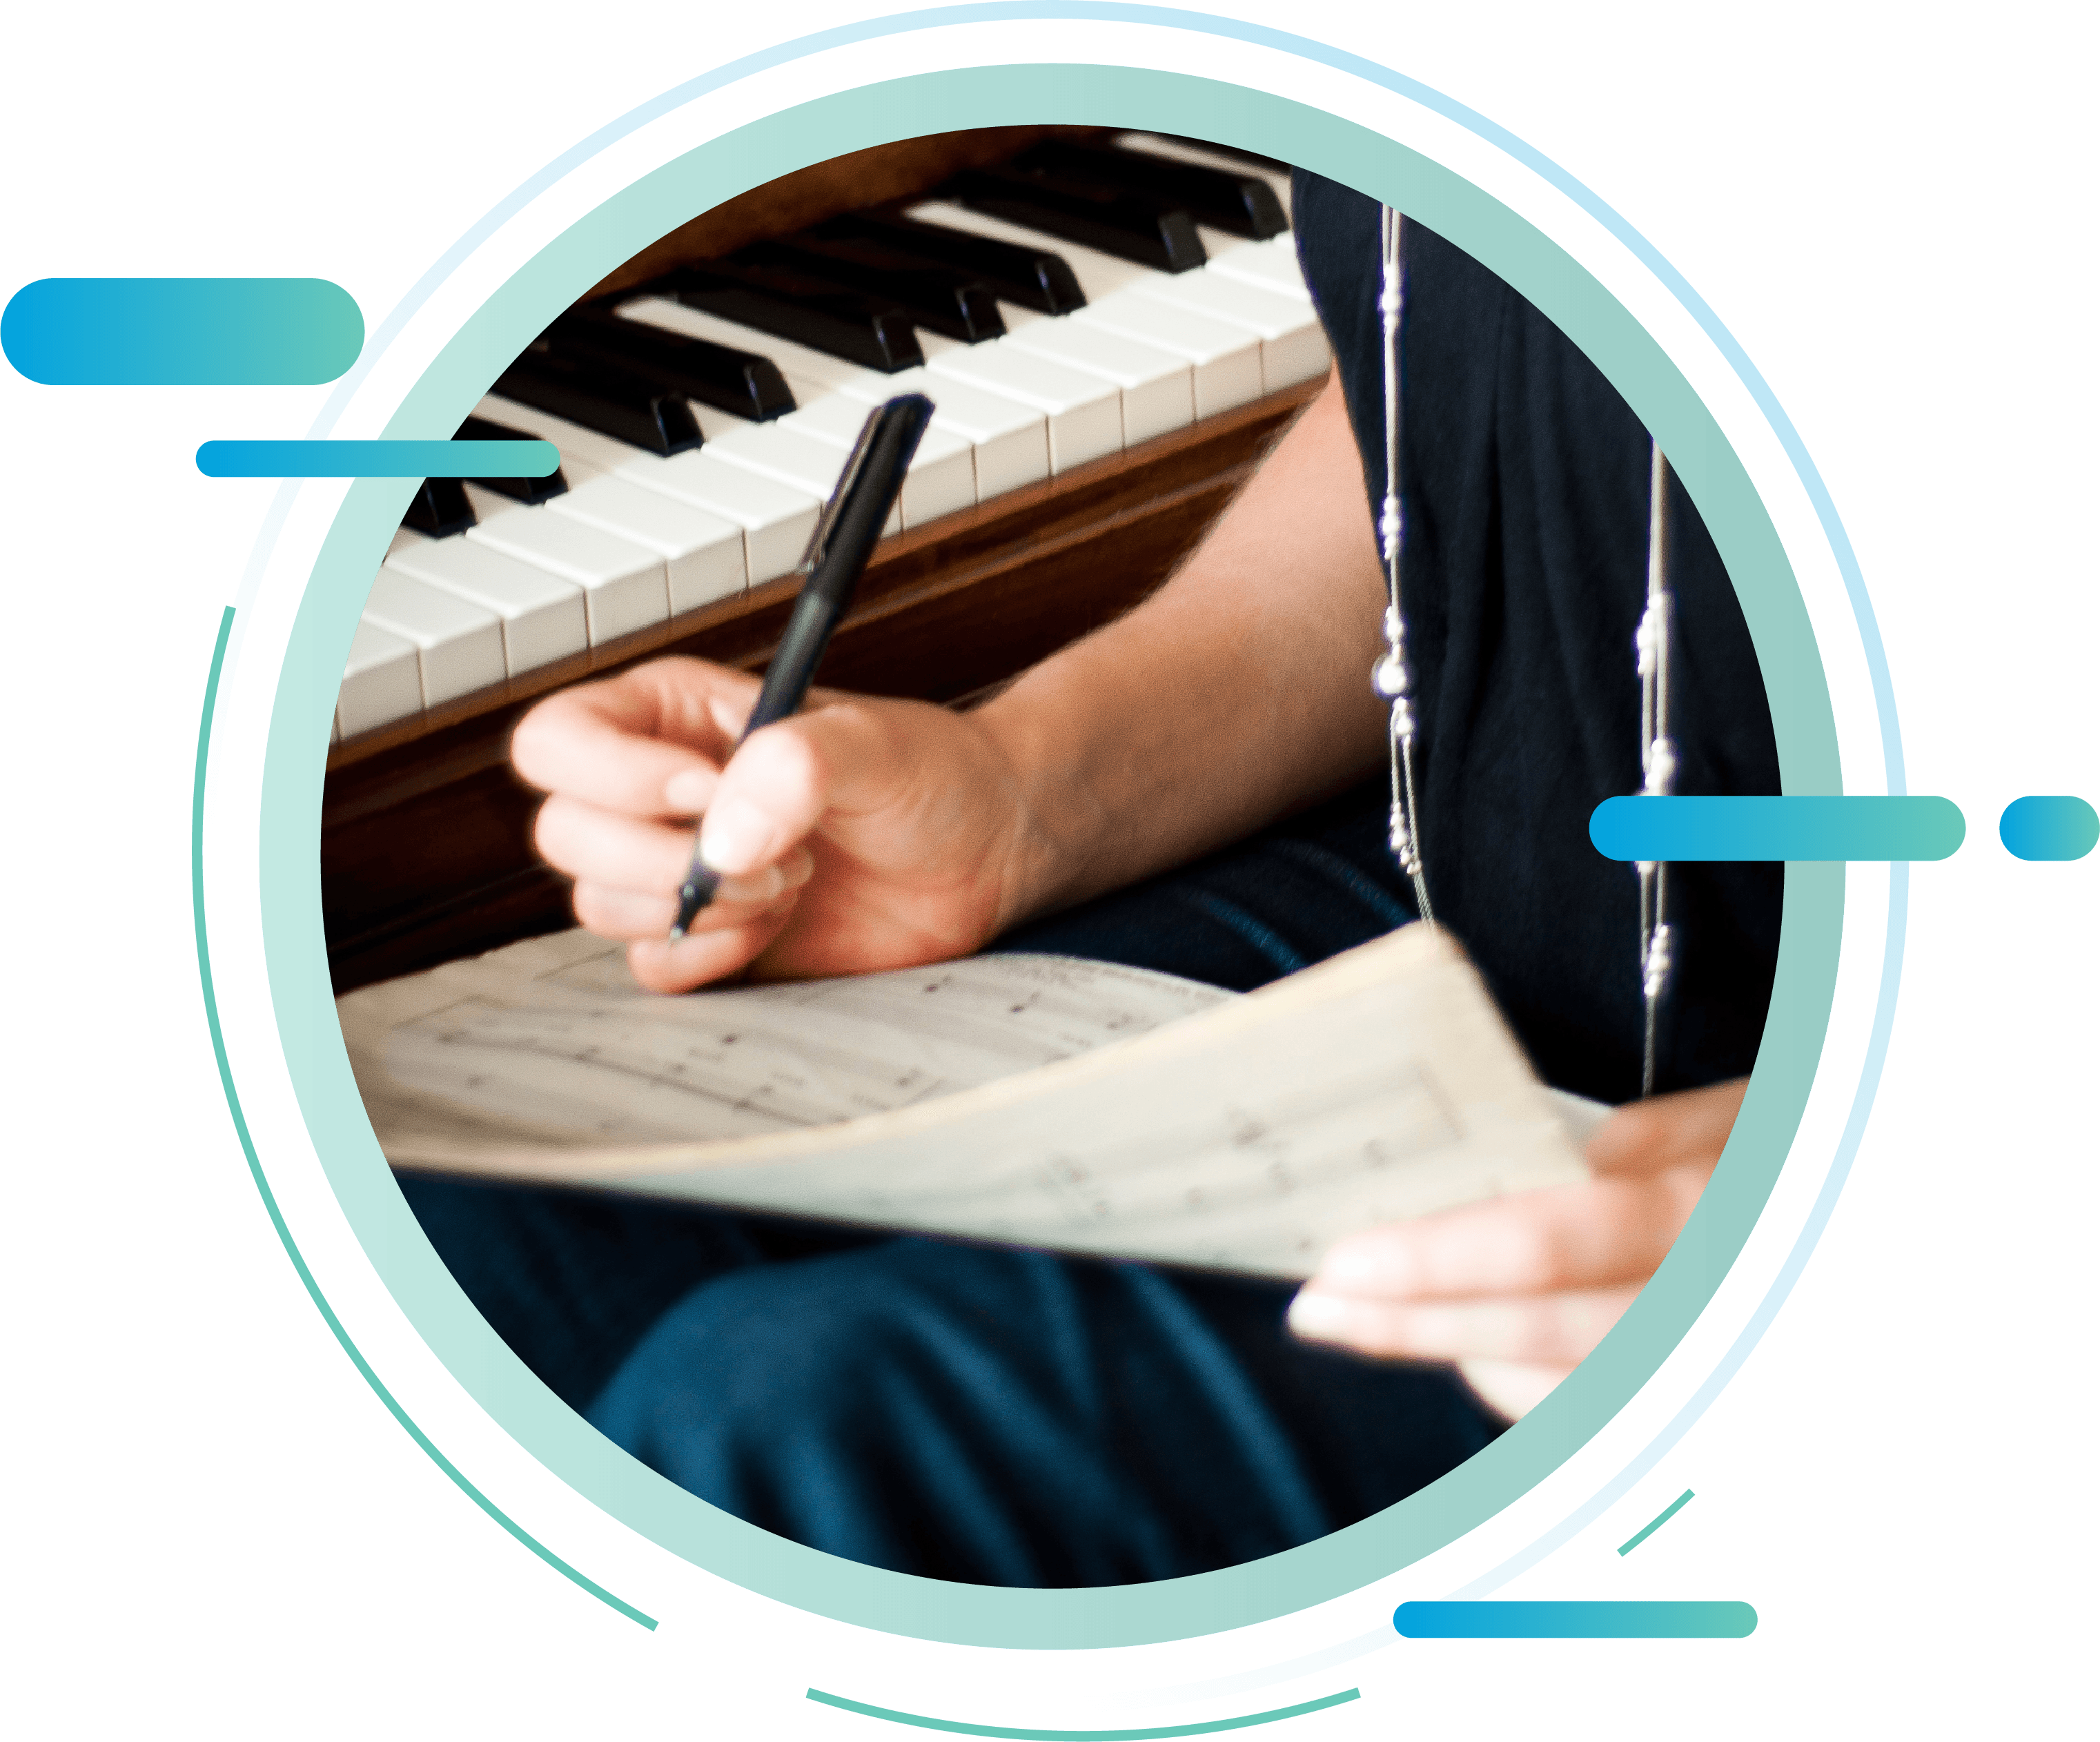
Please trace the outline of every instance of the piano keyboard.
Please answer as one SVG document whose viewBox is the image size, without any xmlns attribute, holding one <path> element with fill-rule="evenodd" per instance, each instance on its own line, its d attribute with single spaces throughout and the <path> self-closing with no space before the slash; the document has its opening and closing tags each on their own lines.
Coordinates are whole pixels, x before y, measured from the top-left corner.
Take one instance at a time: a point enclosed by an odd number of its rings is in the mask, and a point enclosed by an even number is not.
<svg viewBox="0 0 2100 1742">
<path fill-rule="evenodd" d="M 373 733 L 391 743 L 435 709 L 452 720 L 481 693 L 501 703 L 529 673 L 742 598 L 792 571 L 868 408 L 900 391 L 924 392 L 937 407 L 889 529 L 902 534 L 1030 489 L 1325 375 L 1329 357 L 1286 232 L 1252 238 L 1218 227 L 1219 218 L 1259 232 L 1288 217 L 1288 173 L 1175 140 L 1126 134 L 1109 147 L 1046 148 L 1036 178 L 1003 170 L 967 172 L 947 196 L 904 207 L 904 225 L 853 216 L 819 226 L 799 256 L 795 237 L 737 257 L 748 269 L 717 276 L 711 263 L 626 298 L 602 350 L 526 356 L 474 411 L 500 433 L 545 439 L 561 452 L 560 480 L 464 487 L 465 512 L 435 488 L 419 498 L 377 575 L 343 673 L 333 735 L 347 751 Z M 961 237 L 1008 244 L 1048 261 L 1040 284 L 1002 279 L 952 317 L 924 302 L 862 333 L 807 267 L 862 258 L 887 304 L 949 267 L 914 274 Z M 651 375 L 670 338 L 708 342 L 687 351 L 712 368 L 726 350 L 765 360 L 734 380 Z M 1240 213 L 1202 201 L 1233 190 L 1217 175 L 1177 183 L 1184 166 L 1225 173 L 1248 203 Z M 1179 187 L 1192 209 L 1162 222 L 1158 191 Z M 1004 330 L 968 342 L 989 323 Z"/>
</svg>

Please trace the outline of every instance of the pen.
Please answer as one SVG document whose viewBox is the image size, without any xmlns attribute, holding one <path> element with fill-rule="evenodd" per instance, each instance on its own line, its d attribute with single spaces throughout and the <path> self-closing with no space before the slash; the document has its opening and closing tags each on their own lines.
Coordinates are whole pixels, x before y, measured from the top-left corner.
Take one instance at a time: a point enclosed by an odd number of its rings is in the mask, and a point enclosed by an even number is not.
<svg viewBox="0 0 2100 1742">
<path fill-rule="evenodd" d="M 833 631 L 846 611 L 934 408 L 924 395 L 911 393 L 893 398 L 871 412 L 849 455 L 799 567 L 805 579 L 738 746 L 758 730 L 800 710 Z M 693 856 L 678 894 L 677 914 L 668 935 L 677 942 L 715 896 L 720 876 L 701 863 L 697 831 Z"/>
</svg>

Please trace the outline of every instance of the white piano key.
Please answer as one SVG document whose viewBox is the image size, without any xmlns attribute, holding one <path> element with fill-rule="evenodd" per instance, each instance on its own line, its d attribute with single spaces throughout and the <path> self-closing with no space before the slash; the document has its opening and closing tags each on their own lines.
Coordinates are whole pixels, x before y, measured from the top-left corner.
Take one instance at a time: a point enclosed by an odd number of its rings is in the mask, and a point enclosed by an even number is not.
<svg viewBox="0 0 2100 1742">
<path fill-rule="evenodd" d="M 480 688 L 502 681 L 505 675 L 502 628 L 495 614 L 386 566 L 377 573 L 363 614 L 364 621 L 412 644 L 417 650 L 423 707 L 427 709 Z"/>
<path fill-rule="evenodd" d="M 976 467 L 971 443 L 945 426 L 932 422 L 924 431 L 907 474 L 901 496 L 902 524 L 908 529 L 974 505 L 977 501 Z M 845 395 L 827 393 L 811 384 L 807 398 L 797 392 L 798 410 L 778 421 L 837 449 L 840 466 L 857 440 L 870 410 L 867 405 Z"/>
<path fill-rule="evenodd" d="M 730 586 L 727 554 L 713 545 L 718 528 L 667 521 L 660 513 L 644 515 L 629 529 L 598 509 L 634 501 L 618 492 L 602 492 L 585 501 L 598 506 L 589 514 L 571 508 L 570 515 L 658 552 L 666 558 L 669 608 L 673 614 L 718 599 L 757 579 L 770 579 L 785 570 L 772 569 L 754 577 L 752 563 L 770 564 L 778 545 L 792 540 L 778 536 L 767 515 L 726 514 L 717 502 L 660 485 L 655 468 L 666 463 L 658 455 L 492 395 L 478 408 L 479 415 L 497 419 L 553 442 L 562 451 L 564 473 L 573 487 L 615 474 L 719 521 L 728 521 L 742 538 L 734 588 Z M 705 438 L 718 430 L 751 427 L 747 422 L 695 405 Z M 773 515 L 798 514 L 801 504 L 772 504 Z"/>
<path fill-rule="evenodd" d="M 655 553 L 664 562 L 670 615 L 674 615 L 741 593 L 748 584 L 746 540 L 743 527 L 725 518 L 617 476 L 599 475 L 546 502 L 543 511 L 602 531 Z"/>
<path fill-rule="evenodd" d="M 1205 271 L 1145 280 L 1134 287 L 1137 293 L 1154 298 L 1183 315 L 1193 311 L 1236 324 L 1260 335 L 1264 390 L 1270 392 L 1325 373 L 1331 359 L 1325 335 L 1309 302 Z"/>
<path fill-rule="evenodd" d="M 1268 242 L 1253 242 L 1222 236 L 1218 245 L 1211 249 L 1210 274 L 1245 282 L 1310 305 L 1312 299 L 1294 249 L 1279 249 Z"/>
<path fill-rule="evenodd" d="M 743 531 L 748 584 L 755 586 L 792 571 L 805 550 L 822 505 L 811 492 L 792 487 L 716 456 L 704 447 L 668 458 L 642 454 L 618 470 L 618 477 L 731 522 Z"/>
<path fill-rule="evenodd" d="M 1291 215 L 1290 176 L 1288 171 L 1273 171 L 1206 147 L 1151 134 L 1134 131 L 1121 134 L 1114 142 L 1119 146 L 1157 156 L 1263 180 L 1273 189 L 1288 220 Z"/>
<path fill-rule="evenodd" d="M 1186 359 L 1105 329 L 1078 325 L 1066 320 L 1015 309 L 1012 314 L 1035 315 L 1030 320 L 1008 319 L 1008 333 L 996 343 L 1003 347 L 1031 351 L 1113 381 L 1122 392 L 1124 443 L 1127 447 L 1191 424 L 1195 416 L 1193 368 Z"/>
<path fill-rule="evenodd" d="M 937 426 L 971 443 L 977 499 L 982 502 L 1048 478 L 1051 470 L 1048 419 L 1039 409 L 951 377 L 935 377 L 929 370 L 918 369 L 887 378 L 880 399 L 864 399 L 865 404 L 877 404 L 896 393 L 921 392 L 935 403 Z M 864 398 L 857 383 L 841 388 L 849 397 Z"/>
<path fill-rule="evenodd" d="M 1200 420 L 1262 397 L 1264 390 L 1260 337 L 1246 328 L 1177 308 L 1133 287 L 1096 302 L 1063 318 L 1079 326 L 1096 328 L 1145 343 L 1185 359 L 1192 366 L 1195 415 Z"/>
<path fill-rule="evenodd" d="M 814 434 L 789 426 L 787 418 L 761 424 L 747 423 L 708 443 L 707 452 L 827 501 L 835 489 L 847 454 Z M 893 504 L 885 533 L 902 531 L 901 492 L 899 502 Z"/>
<path fill-rule="evenodd" d="M 338 737 L 346 739 L 421 712 L 423 705 L 418 650 L 413 643 L 368 620 L 361 620 L 354 633 L 338 695 L 333 727 Z"/>
<path fill-rule="evenodd" d="M 563 478 L 572 486 L 614 469 L 638 449 L 554 415 L 492 394 L 478 404 L 474 414 L 554 444 L 561 453 Z"/>
<path fill-rule="evenodd" d="M 977 497 L 982 501 L 1050 475 L 1047 418 L 1033 407 L 920 368 L 888 375 L 664 299 L 645 298 L 620 307 L 622 315 L 767 355 L 781 368 L 801 404 L 806 383 L 849 397 L 870 408 L 902 392 L 923 391 L 936 404 L 935 425 L 970 443 L 974 452 Z"/>
<path fill-rule="evenodd" d="M 435 540 L 415 535 L 412 542 L 397 540 L 386 566 L 441 589 L 496 615 L 501 624 L 506 672 L 514 677 L 587 648 L 589 643 L 585 598 L 580 586 L 462 536 Z"/>
<path fill-rule="evenodd" d="M 959 381 L 1032 407 L 1045 414 L 1052 476 L 1120 451 L 1124 443 L 1121 389 L 1102 377 L 1039 355 L 1008 350 L 998 341 L 970 346 L 932 333 L 920 333 L 930 374 Z"/>
<path fill-rule="evenodd" d="M 585 594 L 590 643 L 595 646 L 666 620 L 670 614 L 666 564 L 659 553 L 572 518 L 552 514 L 545 508 L 511 507 L 483 519 L 465 535 L 467 538 L 576 584 Z"/>
<path fill-rule="evenodd" d="M 522 429 L 558 446 L 571 491 L 543 503 L 535 513 L 567 501 L 567 515 L 649 549 L 664 558 L 671 614 L 690 611 L 740 592 L 750 579 L 750 563 L 742 527 L 713 514 L 704 526 L 654 507 L 629 526 L 608 505 L 633 501 L 615 492 L 594 492 L 577 505 L 568 499 L 588 483 L 608 478 L 631 463 L 657 457 L 630 443 L 491 395 L 477 408 L 477 414 Z M 481 492 L 468 487 L 468 493 L 481 511 Z M 680 513 L 707 513 L 688 504 Z M 714 414 L 695 407 L 707 423 Z M 730 426 L 750 426 L 724 416 Z"/>
</svg>

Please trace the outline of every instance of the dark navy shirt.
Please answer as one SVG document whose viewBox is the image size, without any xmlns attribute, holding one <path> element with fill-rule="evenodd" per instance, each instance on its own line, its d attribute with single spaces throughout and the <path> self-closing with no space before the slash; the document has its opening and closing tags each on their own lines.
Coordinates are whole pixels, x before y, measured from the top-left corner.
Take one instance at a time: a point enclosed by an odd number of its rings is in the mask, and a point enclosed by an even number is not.
<svg viewBox="0 0 2100 1742">
<path fill-rule="evenodd" d="M 1436 234 L 1412 222 L 1405 228 L 1407 296 L 1403 331 L 1403 598 L 1418 705 L 1417 765 L 1426 874 L 1439 920 L 1466 946 L 1546 1079 L 1614 1102 L 1639 1093 L 1643 1032 L 1635 872 L 1595 853 L 1586 826 L 1599 801 L 1639 789 L 1639 704 L 1632 644 L 1646 594 L 1649 437 L 1616 390 L 1557 328 L 1492 273 Z M 1754 1061 L 1769 1000 L 1782 902 L 1778 865 L 1672 867 L 1668 876 L 1677 968 L 1661 1027 L 1657 1087 L 1686 1087 L 1745 1074 Z M 1671 731 L 1679 752 L 1679 792 L 1758 794 L 1779 791 L 1775 739 L 1758 660 L 1720 556 L 1681 487 L 1673 483 Z M 1374 504 L 1385 488 L 1377 205 L 1339 185 L 1299 174 L 1294 223 L 1304 272 L 1335 348 Z"/>
</svg>

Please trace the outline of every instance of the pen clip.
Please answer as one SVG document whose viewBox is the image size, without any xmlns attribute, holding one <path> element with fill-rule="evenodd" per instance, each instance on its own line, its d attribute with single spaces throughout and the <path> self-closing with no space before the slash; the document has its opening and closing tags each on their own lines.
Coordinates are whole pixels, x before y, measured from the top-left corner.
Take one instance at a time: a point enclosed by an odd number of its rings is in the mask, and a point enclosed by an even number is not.
<svg viewBox="0 0 2100 1742">
<path fill-rule="evenodd" d="M 822 509 L 805 553 L 798 566 L 798 571 L 806 575 L 814 570 L 823 555 L 841 510 L 868 458 L 876 430 L 888 408 L 883 405 L 871 410 L 846 461 L 832 495 Z"/>
</svg>

